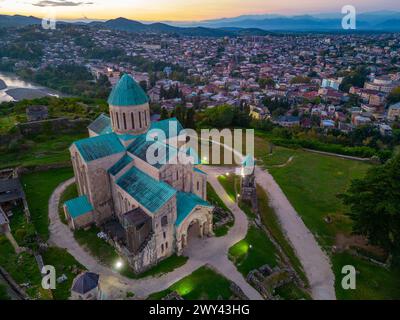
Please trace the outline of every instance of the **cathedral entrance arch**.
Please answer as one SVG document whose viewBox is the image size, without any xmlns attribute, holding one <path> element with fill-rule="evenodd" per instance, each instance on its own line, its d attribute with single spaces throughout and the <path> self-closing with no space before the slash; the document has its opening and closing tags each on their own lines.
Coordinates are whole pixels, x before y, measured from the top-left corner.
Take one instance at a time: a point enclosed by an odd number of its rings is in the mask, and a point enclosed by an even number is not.
<svg viewBox="0 0 400 320">
<path fill-rule="evenodd" d="M 188 247 L 192 243 L 194 243 L 201 238 L 212 235 L 212 216 L 209 208 L 202 207 L 198 207 L 184 220 L 178 228 L 177 237 L 177 245 L 178 253 L 182 253 L 184 249 Z"/>
</svg>

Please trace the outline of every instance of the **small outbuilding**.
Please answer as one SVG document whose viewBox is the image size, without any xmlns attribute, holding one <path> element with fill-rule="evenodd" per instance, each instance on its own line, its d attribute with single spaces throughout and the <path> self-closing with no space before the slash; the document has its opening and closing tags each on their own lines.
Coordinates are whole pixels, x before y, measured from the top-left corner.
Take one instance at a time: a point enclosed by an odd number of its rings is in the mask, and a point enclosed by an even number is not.
<svg viewBox="0 0 400 320">
<path fill-rule="evenodd" d="M 74 279 L 73 284 L 71 290 L 71 298 L 74 300 L 101 300 L 100 280 L 100 276 L 98 274 L 90 272 L 84 272 L 79 275 Z"/>
<path fill-rule="evenodd" d="M 35 121 L 39 121 L 44 120 L 48 118 L 48 110 L 47 106 L 35 105 L 31 106 L 29 106 L 26 108 L 26 112 L 27 118 L 29 122 Z"/>
<path fill-rule="evenodd" d="M 85 195 L 65 202 L 64 207 L 64 213 L 67 221 L 72 230 L 79 229 L 88 227 L 94 223 L 93 212 L 93 207 Z"/>
</svg>

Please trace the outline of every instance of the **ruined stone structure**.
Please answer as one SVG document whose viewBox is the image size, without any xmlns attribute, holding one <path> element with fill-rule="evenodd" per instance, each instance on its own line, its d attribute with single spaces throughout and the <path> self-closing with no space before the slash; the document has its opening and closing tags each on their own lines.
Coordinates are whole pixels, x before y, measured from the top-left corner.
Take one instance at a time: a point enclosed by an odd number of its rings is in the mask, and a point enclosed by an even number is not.
<svg viewBox="0 0 400 320">
<path fill-rule="evenodd" d="M 241 198 L 240 196 L 241 201 L 245 201 L 250 203 L 254 212 L 258 212 L 257 195 L 255 175 L 255 165 L 254 158 L 250 156 L 246 156 L 242 164 L 241 187 Z"/>
<path fill-rule="evenodd" d="M 107 234 L 118 250 L 129 262 L 135 272 L 140 273 L 175 253 L 181 254 L 188 243 L 188 231 L 196 230 L 199 237 L 212 235 L 212 214 L 213 208 L 206 200 L 207 175 L 196 167 L 196 161 L 181 162 L 181 156 L 193 155 L 189 150 L 178 149 L 178 137 L 184 128 L 175 118 L 151 123 L 148 98 L 141 88 L 131 76 L 124 75 L 109 96 L 110 117 L 101 114 L 89 127 L 89 138 L 77 141 L 69 148 L 80 197 L 66 202 L 64 206 L 65 215 L 71 228 L 85 228 L 93 224 L 100 226 L 107 224 Z"/>
</svg>

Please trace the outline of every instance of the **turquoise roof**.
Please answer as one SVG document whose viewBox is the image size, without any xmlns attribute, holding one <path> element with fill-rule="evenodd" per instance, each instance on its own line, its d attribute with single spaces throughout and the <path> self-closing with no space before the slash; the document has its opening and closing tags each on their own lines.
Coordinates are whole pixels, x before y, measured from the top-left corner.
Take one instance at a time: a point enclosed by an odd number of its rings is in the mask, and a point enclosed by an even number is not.
<svg viewBox="0 0 400 320">
<path fill-rule="evenodd" d="M 213 207 L 211 204 L 196 195 L 192 193 L 177 192 L 177 216 L 176 225 L 180 225 L 184 220 L 193 210 L 196 206 L 201 205 L 199 206 Z"/>
<path fill-rule="evenodd" d="M 255 162 L 254 157 L 249 154 L 249 155 L 246 156 L 242 162 L 242 165 L 245 167 L 249 168 L 253 168 L 255 166 Z"/>
<path fill-rule="evenodd" d="M 170 145 L 163 143 L 159 141 L 147 141 L 144 134 L 136 139 L 131 143 L 127 149 L 130 153 L 134 155 L 140 159 L 150 164 L 147 158 L 147 152 L 149 148 L 154 145 L 154 148 L 163 154 L 157 155 L 157 160 L 159 160 L 157 163 L 151 164 L 154 167 L 160 169 L 164 165 L 169 163 L 170 159 L 174 159 L 178 153 L 178 149 Z"/>
<path fill-rule="evenodd" d="M 74 142 L 74 144 L 77 148 L 83 159 L 88 162 L 98 159 L 125 151 L 124 145 L 123 146 L 115 133 L 110 134 L 101 135 L 94 137 L 84 139 Z"/>
<path fill-rule="evenodd" d="M 203 171 L 195 167 L 194 170 L 194 171 L 204 175 L 206 175 L 208 174 Z"/>
<path fill-rule="evenodd" d="M 89 129 L 99 135 L 101 135 L 108 134 L 113 132 L 112 130 L 111 121 L 109 117 L 104 114 L 102 114 L 88 126 L 88 130 Z"/>
<path fill-rule="evenodd" d="M 124 134 L 118 134 L 118 138 L 121 140 L 126 142 L 127 141 L 133 140 L 134 139 L 138 137 L 139 136 L 141 135 Z"/>
<path fill-rule="evenodd" d="M 90 212 L 94 210 L 88 199 L 86 195 L 67 201 L 65 203 L 68 212 L 72 218 L 76 218 L 82 215 Z"/>
<path fill-rule="evenodd" d="M 141 87 L 130 75 L 124 74 L 116 85 L 113 89 L 108 99 L 108 103 L 113 106 L 132 106 L 141 105 L 147 103 L 149 100 L 146 94 Z"/>
<path fill-rule="evenodd" d="M 152 122 L 149 130 L 157 129 L 162 130 L 165 134 L 167 139 L 177 136 L 184 129 L 180 122 L 175 118 L 171 118 L 169 119 L 168 119 L 156 122 Z M 173 130 L 175 130 L 175 124 L 176 126 L 176 132 L 175 132 L 171 130 L 173 132 L 169 132 L 169 127 L 171 123 L 172 125 Z"/>
<path fill-rule="evenodd" d="M 155 179 L 146 174 L 135 167 L 133 167 L 119 179 L 117 181 L 117 185 L 119 186 L 129 194 L 145 208 L 152 213 L 156 213 L 160 208 L 176 194 L 176 190 L 166 183 Z"/>
<path fill-rule="evenodd" d="M 110 174 L 115 176 L 116 175 L 129 164 L 134 160 L 128 155 L 124 155 L 120 160 L 111 167 L 108 171 Z"/>
</svg>

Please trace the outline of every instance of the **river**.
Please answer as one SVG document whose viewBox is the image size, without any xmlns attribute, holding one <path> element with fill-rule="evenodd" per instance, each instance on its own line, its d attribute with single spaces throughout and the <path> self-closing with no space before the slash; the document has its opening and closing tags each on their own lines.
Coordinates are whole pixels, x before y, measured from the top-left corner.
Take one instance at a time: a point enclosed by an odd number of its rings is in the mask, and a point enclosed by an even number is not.
<svg viewBox="0 0 400 320">
<path fill-rule="evenodd" d="M 3 80 L 7 87 L 0 90 L 0 102 L 15 101 L 19 101 L 25 99 L 31 99 L 43 97 L 48 96 L 54 96 L 58 97 L 63 95 L 54 90 L 25 81 L 20 78 L 14 74 L 0 71 L 0 81 Z M 0 88 L 1 86 L 1 81 L 0 82 Z"/>
</svg>

